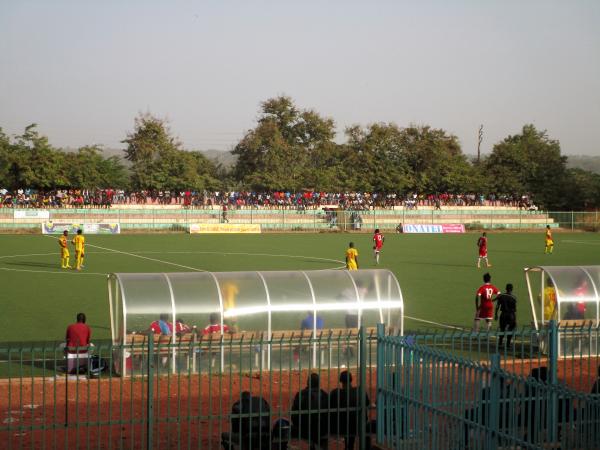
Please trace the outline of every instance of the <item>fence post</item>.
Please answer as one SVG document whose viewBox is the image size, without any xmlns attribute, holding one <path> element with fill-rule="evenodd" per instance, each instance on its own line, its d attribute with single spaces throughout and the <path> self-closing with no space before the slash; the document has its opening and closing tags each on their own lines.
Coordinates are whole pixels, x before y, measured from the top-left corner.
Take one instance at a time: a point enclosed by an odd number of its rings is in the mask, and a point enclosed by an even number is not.
<svg viewBox="0 0 600 450">
<path fill-rule="evenodd" d="M 383 341 L 385 334 L 385 327 L 383 323 L 377 323 L 377 345 L 376 349 L 377 355 L 377 368 L 376 375 L 377 379 L 376 394 L 376 422 L 377 426 L 376 433 L 376 439 L 378 444 L 383 444 L 385 438 L 384 433 L 386 420 L 384 421 L 385 398 L 383 390 L 385 387 L 385 368 L 385 345 Z"/>
<path fill-rule="evenodd" d="M 359 397 L 360 406 L 359 411 L 359 449 L 365 449 L 366 435 L 366 427 L 367 425 L 366 420 L 368 416 L 368 409 L 369 405 L 366 404 L 365 392 L 367 379 L 366 374 L 366 343 L 365 328 L 362 324 L 359 330 L 359 362 L 360 374 Z"/>
<path fill-rule="evenodd" d="M 558 348 L 559 340 L 557 323 L 554 319 L 549 322 L 549 348 L 548 357 L 549 365 L 548 369 L 549 373 L 549 379 L 548 381 L 551 386 L 556 386 L 558 378 Z M 548 423 L 546 424 L 551 442 L 555 442 L 557 438 L 557 407 L 558 402 L 556 390 L 552 389 L 550 401 L 548 405 Z"/>
<path fill-rule="evenodd" d="M 493 450 L 497 449 L 498 443 L 498 433 L 500 418 L 501 385 L 501 377 L 500 354 L 496 353 L 491 356 L 491 374 L 490 395 L 488 407 L 489 409 L 489 432 L 487 433 L 488 441 L 487 449 Z"/>
<path fill-rule="evenodd" d="M 571 211 L 571 231 L 575 230 L 574 229 L 574 213 L 575 212 Z"/>
<path fill-rule="evenodd" d="M 150 332 L 148 339 L 147 371 L 147 394 L 146 417 L 146 432 L 147 436 L 146 445 L 147 450 L 153 450 L 153 418 L 154 412 L 153 389 L 153 374 L 154 346 L 154 333 Z"/>
</svg>

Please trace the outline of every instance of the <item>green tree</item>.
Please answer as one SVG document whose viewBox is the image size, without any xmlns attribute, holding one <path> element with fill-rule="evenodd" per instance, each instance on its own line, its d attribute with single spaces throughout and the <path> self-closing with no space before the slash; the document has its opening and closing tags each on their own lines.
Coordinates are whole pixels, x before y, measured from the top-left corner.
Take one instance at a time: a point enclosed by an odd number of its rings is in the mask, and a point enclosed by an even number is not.
<svg viewBox="0 0 600 450">
<path fill-rule="evenodd" d="M 173 189 L 194 188 L 200 190 L 216 186 L 218 182 L 214 179 L 215 170 L 214 165 L 206 158 L 197 152 L 191 153 L 183 150 L 180 143 L 172 136 L 165 121 L 146 114 L 136 117 L 134 130 L 123 142 L 128 145 L 125 151 L 126 159 L 132 162 L 131 173 L 131 183 L 134 188 L 149 189 Z"/>
<path fill-rule="evenodd" d="M 36 123 L 26 127 L 24 133 L 17 137 L 10 150 L 12 154 L 9 172 L 13 187 L 30 187 L 44 190 L 51 189 L 57 186 L 68 186 L 68 179 L 65 172 L 64 153 L 52 147 L 49 143 L 47 137 L 38 134 Z"/>
<path fill-rule="evenodd" d="M 538 131 L 534 125 L 525 125 L 520 134 L 509 136 L 499 143 L 495 145 L 492 152 L 485 162 L 486 172 L 491 180 L 490 187 L 497 192 L 522 194 L 530 193 L 538 204 L 546 208 L 562 208 L 566 206 L 564 190 L 568 189 L 566 165 L 566 157 L 562 156 L 559 141 L 550 139 L 545 131 Z"/>
<path fill-rule="evenodd" d="M 78 149 L 77 153 L 69 153 L 65 154 L 65 161 L 69 186 L 88 189 L 115 187 L 126 187 L 128 183 L 128 173 L 118 157 L 114 156 L 107 158 L 103 157 L 101 148 L 98 146 L 85 146 Z"/>
<path fill-rule="evenodd" d="M 233 170 L 236 178 L 243 184 L 254 189 L 288 189 L 299 190 L 316 180 L 310 173 L 321 166 L 324 149 L 329 148 L 335 135 L 335 126 L 332 119 L 322 117 L 313 110 L 300 111 L 289 97 L 282 96 L 264 101 L 261 106 L 261 115 L 255 128 L 248 131 L 244 137 L 236 146 L 232 153 L 238 157 L 236 164 Z"/>
</svg>

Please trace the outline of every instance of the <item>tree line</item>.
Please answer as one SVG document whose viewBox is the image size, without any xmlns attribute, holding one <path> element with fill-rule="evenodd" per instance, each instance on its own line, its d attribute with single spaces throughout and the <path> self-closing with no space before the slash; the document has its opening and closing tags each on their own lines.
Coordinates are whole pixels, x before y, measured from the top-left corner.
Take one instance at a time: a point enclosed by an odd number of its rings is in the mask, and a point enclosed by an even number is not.
<svg viewBox="0 0 600 450">
<path fill-rule="evenodd" d="M 442 129 L 413 125 L 401 127 L 393 123 L 377 123 L 364 126 L 356 125 L 345 129 L 345 143 L 336 142 L 335 121 L 311 109 L 299 109 L 290 97 L 281 96 L 263 101 L 256 127 L 247 131 L 231 151 L 237 158 L 233 167 L 225 168 L 205 157 L 200 151 L 187 151 L 173 135 L 165 121 L 148 114 L 137 116 L 133 129 L 122 141 L 125 146 L 123 159 L 116 156 L 104 157 L 101 147 L 92 145 L 70 152 L 54 147 L 31 124 L 21 135 L 10 138 L 0 128 L 0 186 L 9 189 L 27 187 L 45 190 L 60 188 L 119 188 L 135 190 L 242 190 L 263 191 L 286 190 L 299 192 L 304 189 L 339 192 L 350 191 L 411 193 L 465 193 L 530 195 L 538 205 L 550 209 L 586 209 L 600 206 L 600 175 L 578 168 L 566 168 L 567 157 L 562 155 L 559 142 L 529 123 L 518 134 L 509 136 L 494 145 L 491 153 L 478 161 L 469 159 L 463 152 L 457 137 Z"/>
</svg>

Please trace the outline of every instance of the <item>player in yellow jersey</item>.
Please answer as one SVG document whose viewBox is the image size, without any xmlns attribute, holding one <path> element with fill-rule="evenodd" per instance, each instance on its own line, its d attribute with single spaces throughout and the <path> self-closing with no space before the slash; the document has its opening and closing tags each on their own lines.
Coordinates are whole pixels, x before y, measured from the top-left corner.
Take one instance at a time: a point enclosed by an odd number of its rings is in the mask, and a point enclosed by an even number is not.
<svg viewBox="0 0 600 450">
<path fill-rule="evenodd" d="M 354 247 L 354 243 L 350 241 L 349 246 L 349 247 L 346 251 L 346 268 L 349 270 L 356 270 L 359 268 L 358 263 L 358 252 Z"/>
<path fill-rule="evenodd" d="M 223 310 L 227 311 L 235 308 L 235 302 L 236 298 L 239 293 L 239 287 L 234 281 L 228 281 L 223 284 L 222 288 L 223 304 Z M 231 332 L 237 332 L 237 321 L 235 316 L 231 316 L 224 320 L 224 322 L 229 328 Z"/>
<path fill-rule="evenodd" d="M 85 238 L 82 233 L 81 229 L 77 229 L 77 235 L 73 238 L 72 243 L 75 247 L 76 265 L 76 270 L 81 270 L 84 266 L 83 264 L 84 256 Z"/>
<path fill-rule="evenodd" d="M 545 254 L 552 254 L 553 252 L 554 243 L 551 232 L 550 225 L 546 225 L 545 240 Z"/>
<path fill-rule="evenodd" d="M 538 301 L 541 301 L 543 294 L 543 309 L 544 321 L 557 320 L 557 296 L 556 289 L 553 282 L 551 278 L 548 277 L 546 280 L 546 285 L 544 289 L 543 293 L 538 296 Z"/>
<path fill-rule="evenodd" d="M 61 269 L 71 269 L 70 262 L 70 254 L 68 248 L 68 231 L 64 230 L 62 236 L 58 239 L 59 246 L 61 250 Z"/>
</svg>

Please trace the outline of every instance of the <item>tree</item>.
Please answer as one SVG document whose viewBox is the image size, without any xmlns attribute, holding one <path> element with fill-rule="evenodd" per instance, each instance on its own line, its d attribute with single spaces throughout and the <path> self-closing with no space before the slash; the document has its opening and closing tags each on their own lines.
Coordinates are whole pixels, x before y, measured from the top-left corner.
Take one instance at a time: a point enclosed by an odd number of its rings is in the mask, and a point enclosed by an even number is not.
<svg viewBox="0 0 600 450">
<path fill-rule="evenodd" d="M 117 187 L 123 187 L 127 186 L 129 177 L 125 168 L 118 157 L 112 156 L 108 158 L 103 158 L 100 146 L 83 146 L 75 153 L 69 153 L 65 154 L 66 171 L 68 180 L 70 186 L 87 189 Z"/>
<path fill-rule="evenodd" d="M 518 194 L 530 193 L 538 204 L 546 208 L 562 208 L 566 206 L 564 191 L 567 185 L 566 157 L 561 156 L 560 146 L 558 141 L 550 139 L 545 131 L 538 131 L 534 125 L 524 125 L 521 134 L 509 136 L 499 143 L 495 145 L 491 154 L 485 161 L 486 172 L 491 180 L 491 188 L 498 192 Z"/>
<path fill-rule="evenodd" d="M 128 145 L 125 151 L 126 159 L 132 162 L 131 173 L 132 187 L 139 189 L 166 189 L 173 190 L 186 188 L 205 189 L 217 186 L 217 182 L 214 178 L 215 169 L 213 164 L 201 154 L 187 152 L 181 149 L 181 144 L 172 136 L 168 127 L 164 120 L 146 114 L 138 116 L 135 120 L 135 128 L 123 142 Z"/>
<path fill-rule="evenodd" d="M 10 150 L 12 154 L 10 160 L 10 177 L 13 188 L 20 187 L 29 187 L 44 190 L 51 189 L 57 186 L 67 186 L 68 180 L 65 172 L 64 153 L 52 147 L 49 143 L 47 137 L 39 135 L 36 124 L 32 124 L 26 127 L 23 134 L 16 137 L 16 141 L 11 146 Z"/>
<path fill-rule="evenodd" d="M 332 119 L 324 118 L 312 110 L 300 111 L 289 97 L 283 96 L 264 101 L 261 106 L 261 115 L 255 128 L 248 131 L 232 152 L 238 158 L 233 171 L 237 179 L 242 183 L 253 189 L 277 190 L 282 189 L 298 190 L 307 187 L 307 182 L 316 180 L 310 173 L 320 167 L 324 149 L 331 147 L 335 133 L 335 127 Z"/>
</svg>

